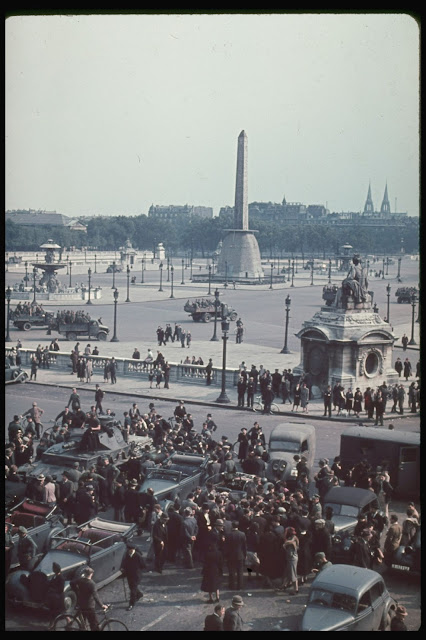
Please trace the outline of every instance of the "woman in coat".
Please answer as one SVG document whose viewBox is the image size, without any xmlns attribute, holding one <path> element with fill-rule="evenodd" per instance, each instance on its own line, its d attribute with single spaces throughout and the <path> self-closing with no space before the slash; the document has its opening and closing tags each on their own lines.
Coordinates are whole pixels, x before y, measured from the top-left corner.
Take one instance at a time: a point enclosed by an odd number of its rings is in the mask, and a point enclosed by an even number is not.
<svg viewBox="0 0 426 640">
<path fill-rule="evenodd" d="M 353 408 L 354 395 L 352 390 L 353 389 L 349 388 L 345 396 L 345 409 L 348 413 L 349 417 Z"/>
<path fill-rule="evenodd" d="M 313 559 L 311 547 L 312 539 L 312 532 L 303 527 L 299 532 L 298 540 L 299 538 L 298 561 L 297 568 L 301 583 L 305 583 L 311 571 L 313 564 Z"/>
<path fill-rule="evenodd" d="M 297 412 L 300 404 L 301 393 L 301 389 L 299 384 L 297 384 L 294 390 L 292 411 L 294 411 L 295 406 Z"/>
<path fill-rule="evenodd" d="M 205 556 L 202 571 L 201 591 L 207 592 L 209 595 L 208 603 L 219 602 L 220 596 L 221 579 L 223 574 L 223 558 L 221 553 L 215 544 L 211 543 L 208 546 Z M 213 598 L 213 594 L 215 594 L 215 601 Z"/>
<path fill-rule="evenodd" d="M 77 374 L 80 380 L 80 382 L 85 382 L 86 364 L 84 358 L 80 357 L 77 364 Z"/>
<path fill-rule="evenodd" d="M 285 559 L 285 567 L 283 583 L 283 589 L 285 589 L 291 584 L 293 587 L 293 591 L 288 594 L 293 595 L 298 593 L 298 577 L 297 573 L 298 569 L 298 557 L 299 541 L 294 528 L 290 527 L 286 531 L 284 545 L 283 545 L 286 558 Z"/>
<path fill-rule="evenodd" d="M 91 380 L 93 372 L 93 362 L 91 358 L 88 358 L 86 362 L 86 383 L 92 382 L 91 381 Z"/>
<path fill-rule="evenodd" d="M 354 403 L 353 407 L 355 416 L 358 417 L 362 410 L 362 401 L 363 397 L 362 393 L 359 388 L 357 388 L 354 395 Z"/>
<path fill-rule="evenodd" d="M 309 395 L 309 390 L 305 383 L 304 382 L 300 390 L 300 403 L 302 410 L 302 412 L 307 413 L 308 413 Z"/>
</svg>

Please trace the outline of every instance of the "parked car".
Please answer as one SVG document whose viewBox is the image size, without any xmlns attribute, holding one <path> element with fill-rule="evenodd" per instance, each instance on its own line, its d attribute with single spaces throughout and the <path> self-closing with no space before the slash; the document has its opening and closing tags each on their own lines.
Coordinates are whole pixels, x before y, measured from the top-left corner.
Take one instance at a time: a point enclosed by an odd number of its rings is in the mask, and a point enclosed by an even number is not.
<svg viewBox="0 0 426 640">
<path fill-rule="evenodd" d="M 214 490 L 223 494 L 227 494 L 228 498 L 233 502 L 237 502 L 247 497 L 247 493 L 246 489 L 248 484 L 254 481 L 256 477 L 255 475 L 242 473 L 237 473 L 230 479 L 226 479 L 225 474 L 222 474 L 222 479 L 216 484 L 214 486 Z"/>
<path fill-rule="evenodd" d="M 32 571 L 18 570 L 9 574 L 6 584 L 6 599 L 11 604 L 36 608 L 48 608 L 46 597 L 48 580 L 53 576 L 52 562 L 60 565 L 65 579 L 64 596 L 65 611 L 71 611 L 76 603 L 76 595 L 69 584 L 71 580 L 79 576 L 82 569 L 88 565 L 94 569 L 93 579 L 99 589 L 121 575 L 120 569 L 127 542 L 136 533 L 136 525 L 132 523 L 121 523 L 95 518 L 79 526 L 71 524 L 50 538 L 48 551 L 39 558 Z"/>
<path fill-rule="evenodd" d="M 282 423 L 274 427 L 270 435 L 268 448 L 269 458 L 265 474 L 268 480 L 275 482 L 282 480 L 286 481 L 289 487 L 295 487 L 298 472 L 296 466 L 298 461 L 293 457 L 303 455 L 307 458 L 307 465 L 310 471 L 314 462 L 316 442 L 315 427 L 311 425 L 303 423 L 292 423 Z"/>
<path fill-rule="evenodd" d="M 16 366 L 11 365 L 7 358 L 6 360 L 5 365 L 5 384 L 10 384 L 20 382 L 24 382 L 28 379 L 28 375 L 20 366 Z"/>
<path fill-rule="evenodd" d="M 311 585 L 307 605 L 301 622 L 301 631 L 368 631 L 389 630 L 390 624 L 396 603 L 389 594 L 383 579 L 381 575 L 373 570 L 341 564 L 336 564 L 323 569 L 317 575 Z"/>
<path fill-rule="evenodd" d="M 28 533 L 36 544 L 38 553 L 46 552 L 50 540 L 54 535 L 64 528 L 64 522 L 58 506 L 50 506 L 45 503 L 37 502 L 24 498 L 21 502 L 6 512 L 5 520 L 5 524 L 11 532 L 13 544 L 11 560 L 11 569 L 19 565 L 17 551 L 17 547 L 19 539 L 18 530 L 19 525 L 25 527 L 28 531 Z"/>
<path fill-rule="evenodd" d="M 149 468 L 148 473 L 139 490 L 141 492 L 146 491 L 149 487 L 153 488 L 155 498 L 160 504 L 169 501 L 174 502 L 176 498 L 183 500 L 199 485 L 201 485 L 205 482 L 207 474 L 207 465 L 210 457 L 199 454 L 183 453 L 174 452 L 160 467 Z"/>
<path fill-rule="evenodd" d="M 107 273 L 112 273 L 114 272 L 119 273 L 123 271 L 123 268 L 121 264 L 111 264 L 107 267 L 106 272 Z"/>
<path fill-rule="evenodd" d="M 412 543 L 409 545 L 400 545 L 393 555 L 390 561 L 387 565 L 388 569 L 393 572 L 403 573 L 409 575 L 420 576 L 421 572 L 421 529 L 419 528 Z"/>
<path fill-rule="evenodd" d="M 332 520 L 335 526 L 332 542 L 333 548 L 331 561 L 336 562 L 343 562 L 350 559 L 350 554 L 352 542 L 352 536 L 360 514 L 368 514 L 371 510 L 375 511 L 379 509 L 379 503 L 376 494 L 372 491 L 365 489 L 354 487 L 340 487 L 336 486 L 331 488 L 324 497 L 324 512 L 329 506 L 333 511 Z"/>
</svg>

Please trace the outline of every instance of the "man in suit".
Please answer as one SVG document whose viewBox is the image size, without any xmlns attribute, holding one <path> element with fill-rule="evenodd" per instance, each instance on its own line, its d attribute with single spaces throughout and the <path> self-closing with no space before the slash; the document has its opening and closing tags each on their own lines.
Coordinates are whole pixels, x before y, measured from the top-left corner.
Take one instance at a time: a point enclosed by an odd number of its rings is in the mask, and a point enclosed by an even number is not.
<svg viewBox="0 0 426 640">
<path fill-rule="evenodd" d="M 235 595 L 232 599 L 232 606 L 228 608 L 225 612 L 223 624 L 223 629 L 227 631 L 243 631 L 243 621 L 240 614 L 240 610 L 245 605 L 240 595 Z"/>
<path fill-rule="evenodd" d="M 143 594 L 138 587 L 142 577 L 142 571 L 147 567 L 141 554 L 137 549 L 135 544 L 131 541 L 127 543 L 127 551 L 123 558 L 121 566 L 121 571 L 126 578 L 129 586 L 130 594 L 129 606 L 128 606 L 127 611 L 131 611 L 136 602 L 143 597 Z"/>
<path fill-rule="evenodd" d="M 153 531 L 152 535 L 155 560 L 155 570 L 162 575 L 162 570 L 166 559 L 168 548 L 168 533 L 167 524 L 169 517 L 164 513 L 162 513 L 153 526 Z"/>
<path fill-rule="evenodd" d="M 214 609 L 214 613 L 206 616 L 204 624 L 204 631 L 223 631 L 223 618 L 225 611 L 225 607 L 220 604 L 216 604 Z"/>
<path fill-rule="evenodd" d="M 241 590 L 242 588 L 244 565 L 247 550 L 246 541 L 246 537 L 244 533 L 238 529 L 238 521 L 233 520 L 232 523 L 232 531 L 226 536 L 225 543 L 225 551 L 227 560 L 229 575 L 229 589 L 234 590 Z"/>
</svg>

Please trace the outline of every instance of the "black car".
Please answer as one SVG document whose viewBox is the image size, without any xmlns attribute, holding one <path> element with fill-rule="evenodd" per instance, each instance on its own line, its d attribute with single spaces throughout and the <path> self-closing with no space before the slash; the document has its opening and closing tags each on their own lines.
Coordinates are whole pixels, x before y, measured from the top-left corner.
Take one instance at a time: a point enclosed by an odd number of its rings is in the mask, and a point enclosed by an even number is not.
<svg viewBox="0 0 426 640">
<path fill-rule="evenodd" d="M 419 528 L 411 544 L 409 545 L 400 545 L 391 558 L 387 565 L 388 569 L 393 572 L 402 573 L 419 577 L 421 573 L 421 529 Z"/>
</svg>

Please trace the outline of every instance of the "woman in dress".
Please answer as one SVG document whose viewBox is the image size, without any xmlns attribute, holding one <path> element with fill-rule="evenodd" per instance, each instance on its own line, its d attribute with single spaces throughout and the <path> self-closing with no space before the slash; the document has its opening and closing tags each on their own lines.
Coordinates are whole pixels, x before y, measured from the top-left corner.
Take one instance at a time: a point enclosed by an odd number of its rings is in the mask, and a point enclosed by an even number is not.
<svg viewBox="0 0 426 640">
<path fill-rule="evenodd" d="M 306 385 L 306 383 L 303 383 L 301 388 L 300 391 L 300 403 L 302 410 L 302 412 L 307 413 L 308 413 L 309 395 L 309 390 Z"/>
<path fill-rule="evenodd" d="M 209 543 L 204 559 L 202 574 L 201 591 L 207 592 L 209 595 L 208 603 L 219 602 L 220 594 L 221 578 L 223 574 L 223 560 L 222 555 L 215 544 Z M 215 594 L 215 601 L 213 598 L 213 594 Z"/>
<path fill-rule="evenodd" d="M 86 362 L 86 383 L 92 382 L 91 381 L 91 380 L 93 373 L 93 362 L 91 358 L 88 358 Z"/>
<path fill-rule="evenodd" d="M 363 395 L 359 388 L 357 388 L 354 395 L 354 403 L 353 408 L 355 416 L 356 417 L 360 417 L 359 415 L 362 410 L 362 403 Z"/>
<path fill-rule="evenodd" d="M 298 577 L 297 573 L 298 565 L 298 558 L 299 540 L 293 527 L 289 527 L 285 533 L 285 541 L 283 546 L 286 558 L 285 559 L 285 570 L 283 584 L 283 589 L 285 589 L 291 584 L 293 587 L 293 591 L 289 592 L 289 595 L 294 595 L 298 593 Z"/>
<path fill-rule="evenodd" d="M 300 386 L 301 385 L 297 384 L 294 391 L 293 400 L 293 404 L 292 411 L 294 411 L 295 406 L 297 412 L 300 404 L 301 392 Z"/>
<path fill-rule="evenodd" d="M 354 395 L 351 388 L 349 388 L 345 395 L 345 409 L 348 413 L 348 417 L 349 415 L 350 417 L 353 406 Z"/>
</svg>

